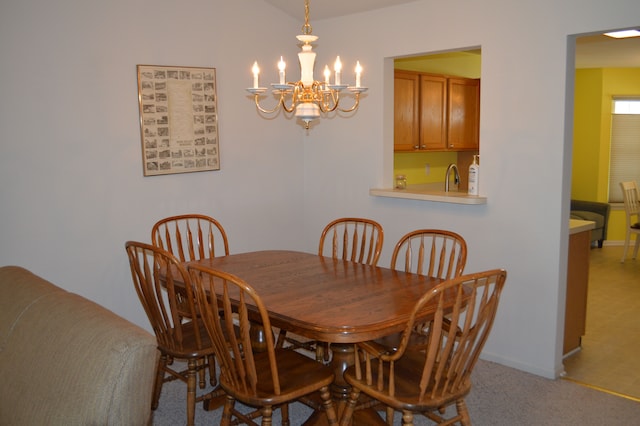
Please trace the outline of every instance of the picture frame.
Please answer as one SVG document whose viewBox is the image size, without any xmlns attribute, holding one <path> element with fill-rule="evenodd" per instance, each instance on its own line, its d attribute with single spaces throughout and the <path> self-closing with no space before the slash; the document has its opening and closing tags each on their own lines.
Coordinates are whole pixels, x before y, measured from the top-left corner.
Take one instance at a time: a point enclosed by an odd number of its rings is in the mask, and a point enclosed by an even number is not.
<svg viewBox="0 0 640 426">
<path fill-rule="evenodd" d="M 137 65 L 138 94 L 143 168 L 144 176 L 151 176 L 216 170 L 220 168 L 216 72 L 216 68 L 146 65 Z"/>
</svg>

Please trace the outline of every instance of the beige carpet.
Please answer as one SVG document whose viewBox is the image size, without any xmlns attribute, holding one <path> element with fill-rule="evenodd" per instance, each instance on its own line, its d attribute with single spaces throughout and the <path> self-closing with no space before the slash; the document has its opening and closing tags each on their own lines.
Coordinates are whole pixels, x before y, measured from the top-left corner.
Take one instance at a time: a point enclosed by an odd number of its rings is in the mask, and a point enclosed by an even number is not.
<svg viewBox="0 0 640 426">
<path fill-rule="evenodd" d="M 601 426 L 625 425 L 637 424 L 640 417 L 640 403 L 573 383 L 566 380 L 550 380 L 497 364 L 484 361 L 479 361 L 473 376 L 474 387 L 466 400 L 474 426 Z M 162 394 L 159 408 L 155 411 L 153 425 L 158 426 L 172 426 L 186 424 L 186 409 L 185 404 L 186 386 L 179 381 L 166 384 Z M 196 425 L 219 425 L 221 410 L 206 413 L 199 404 L 196 410 Z M 300 404 L 292 404 L 290 411 L 292 426 L 300 426 L 311 412 L 308 408 Z M 424 418 L 416 417 L 415 425 L 427 425 L 432 424 Z M 280 424 L 279 413 L 275 412 L 273 425 Z M 399 416 L 395 416 L 399 425 Z"/>
</svg>

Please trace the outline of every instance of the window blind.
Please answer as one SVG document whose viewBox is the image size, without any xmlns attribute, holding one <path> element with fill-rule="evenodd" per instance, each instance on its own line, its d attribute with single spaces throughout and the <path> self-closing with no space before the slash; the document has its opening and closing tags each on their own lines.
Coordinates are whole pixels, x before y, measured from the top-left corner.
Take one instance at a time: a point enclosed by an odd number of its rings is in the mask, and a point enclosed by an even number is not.
<svg viewBox="0 0 640 426">
<path fill-rule="evenodd" d="M 612 114 L 612 128 L 610 158 L 609 183 L 609 203 L 623 202 L 622 193 L 620 187 L 620 182 L 625 181 L 633 181 L 640 182 L 640 114 Z"/>
</svg>

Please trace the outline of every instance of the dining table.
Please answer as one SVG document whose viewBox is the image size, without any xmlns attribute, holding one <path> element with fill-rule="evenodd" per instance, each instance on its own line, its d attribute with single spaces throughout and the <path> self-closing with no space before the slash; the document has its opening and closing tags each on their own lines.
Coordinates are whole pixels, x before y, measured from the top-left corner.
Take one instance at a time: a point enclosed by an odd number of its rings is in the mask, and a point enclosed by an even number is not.
<svg viewBox="0 0 640 426">
<path fill-rule="evenodd" d="M 238 276 L 254 288 L 266 307 L 272 326 L 285 330 L 316 341 L 329 343 L 332 355 L 331 364 L 335 372 L 335 380 L 331 387 L 333 398 L 339 403 L 346 401 L 351 387 L 344 381 L 342 374 L 347 367 L 355 362 L 353 344 L 373 340 L 399 332 L 404 329 L 417 300 L 441 281 L 441 279 L 297 251 L 283 250 L 265 250 L 249 252 L 185 262 L 185 266 L 194 263 Z M 435 312 L 427 306 L 416 318 L 427 320 Z M 311 416 L 306 424 L 320 424 L 325 420 L 323 415 Z M 364 410 L 356 424 L 374 424 L 379 421 L 364 417 Z"/>
</svg>

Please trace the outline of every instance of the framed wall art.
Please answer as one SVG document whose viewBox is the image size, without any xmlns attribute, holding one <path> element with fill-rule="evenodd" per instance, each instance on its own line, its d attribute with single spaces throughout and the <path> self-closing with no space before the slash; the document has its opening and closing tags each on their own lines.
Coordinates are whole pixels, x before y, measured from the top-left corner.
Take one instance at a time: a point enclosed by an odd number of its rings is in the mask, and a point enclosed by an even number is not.
<svg viewBox="0 0 640 426">
<path fill-rule="evenodd" d="M 144 65 L 137 65 L 139 108 L 144 176 L 149 176 L 215 170 L 220 170 L 216 84 L 216 68 L 208 68 Z"/>
</svg>

